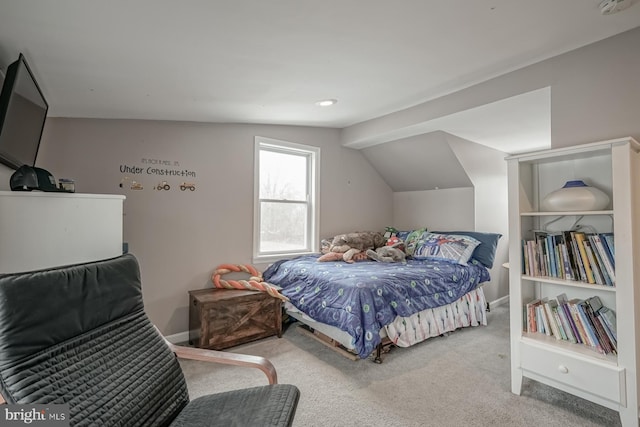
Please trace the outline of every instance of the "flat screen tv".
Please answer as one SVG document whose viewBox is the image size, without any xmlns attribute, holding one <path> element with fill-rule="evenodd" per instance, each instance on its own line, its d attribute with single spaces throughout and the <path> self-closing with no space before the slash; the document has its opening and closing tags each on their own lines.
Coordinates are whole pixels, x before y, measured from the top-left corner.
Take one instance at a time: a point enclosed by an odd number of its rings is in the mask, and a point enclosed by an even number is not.
<svg viewBox="0 0 640 427">
<path fill-rule="evenodd" d="M 0 162 L 11 168 L 16 169 L 23 165 L 34 166 L 48 110 L 48 104 L 40 89 L 38 84 L 29 67 L 24 56 L 20 54 L 19 59 L 8 66 L 0 97 Z"/>
</svg>

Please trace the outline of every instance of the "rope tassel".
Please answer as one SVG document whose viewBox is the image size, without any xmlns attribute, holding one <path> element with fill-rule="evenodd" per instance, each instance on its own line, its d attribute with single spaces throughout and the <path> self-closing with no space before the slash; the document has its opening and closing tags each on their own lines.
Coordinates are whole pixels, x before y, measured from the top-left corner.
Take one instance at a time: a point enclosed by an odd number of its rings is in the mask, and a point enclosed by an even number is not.
<svg viewBox="0 0 640 427">
<path fill-rule="evenodd" d="M 212 276 L 212 281 L 215 287 L 219 288 L 262 291 L 266 292 L 273 297 L 280 299 L 284 301 L 290 301 L 287 297 L 280 294 L 279 287 L 264 281 L 261 273 L 252 266 L 247 264 L 222 264 L 217 267 Z M 243 272 L 250 275 L 249 280 L 228 280 L 220 279 L 222 275 L 227 274 L 232 272 Z"/>
</svg>

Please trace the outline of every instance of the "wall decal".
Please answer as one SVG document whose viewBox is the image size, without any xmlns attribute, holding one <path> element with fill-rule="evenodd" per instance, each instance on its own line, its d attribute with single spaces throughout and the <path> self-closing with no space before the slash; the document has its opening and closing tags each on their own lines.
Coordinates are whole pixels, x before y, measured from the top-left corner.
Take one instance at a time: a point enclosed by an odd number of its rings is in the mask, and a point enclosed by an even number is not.
<svg viewBox="0 0 640 427">
<path fill-rule="evenodd" d="M 195 183 L 189 182 L 184 182 L 180 185 L 180 189 L 183 191 L 187 190 L 188 189 L 192 191 L 195 191 Z"/>
<path fill-rule="evenodd" d="M 179 161 L 173 160 L 165 160 L 154 158 L 141 158 L 140 165 L 132 164 L 120 164 L 119 169 L 120 173 L 128 175 L 122 178 L 119 186 L 122 188 L 129 188 L 133 190 L 142 190 L 144 187 L 137 176 L 153 176 L 165 178 L 175 177 L 186 178 L 196 178 L 196 171 L 182 168 Z M 160 191 L 160 190 L 169 191 L 171 188 L 171 184 L 167 180 L 163 180 L 152 189 Z M 195 191 L 195 183 L 183 181 L 179 186 L 182 191 L 188 190 Z"/>
<path fill-rule="evenodd" d="M 167 181 L 163 181 L 157 185 L 154 189 L 159 190 L 163 190 L 167 191 L 171 188 Z"/>
<path fill-rule="evenodd" d="M 143 190 L 144 187 L 143 187 L 142 183 L 136 181 L 127 176 L 125 176 L 121 181 L 119 185 L 119 187 L 124 188 L 128 187 L 132 190 Z"/>
</svg>

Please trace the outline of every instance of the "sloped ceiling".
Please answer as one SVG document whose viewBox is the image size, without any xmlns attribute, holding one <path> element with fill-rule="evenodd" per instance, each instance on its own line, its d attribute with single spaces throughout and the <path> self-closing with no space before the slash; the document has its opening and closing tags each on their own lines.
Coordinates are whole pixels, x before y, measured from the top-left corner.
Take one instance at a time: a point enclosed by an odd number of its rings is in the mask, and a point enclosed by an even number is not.
<svg viewBox="0 0 640 427">
<path fill-rule="evenodd" d="M 454 113 L 440 116 L 409 124 L 398 123 L 392 130 L 375 133 L 360 139 L 346 140 L 343 132 L 343 146 L 359 149 L 410 137 L 438 131 L 442 131 L 499 151 L 512 154 L 550 148 L 551 144 L 551 93 L 550 86 L 474 107 L 463 109 Z M 404 118 L 400 117 L 398 122 Z"/>
<path fill-rule="evenodd" d="M 396 192 L 468 187 L 473 187 L 472 179 L 450 144 L 450 136 L 486 147 L 492 151 L 512 154 L 518 152 L 550 148 L 551 132 L 550 89 L 548 87 L 423 122 L 417 125 L 397 129 L 392 132 L 355 144 L 351 144 L 351 148 L 359 148 L 391 188 Z"/>
<path fill-rule="evenodd" d="M 362 153 L 379 173 L 394 192 L 413 191 L 467 187 L 472 187 L 473 183 L 448 143 L 446 133 L 438 131 L 389 142 L 362 149 Z"/>
</svg>

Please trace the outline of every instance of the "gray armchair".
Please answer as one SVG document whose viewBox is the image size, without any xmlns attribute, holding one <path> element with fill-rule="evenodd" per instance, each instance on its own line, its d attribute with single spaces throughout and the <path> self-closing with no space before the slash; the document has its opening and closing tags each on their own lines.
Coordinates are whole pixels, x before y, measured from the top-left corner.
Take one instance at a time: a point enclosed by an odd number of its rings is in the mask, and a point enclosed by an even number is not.
<svg viewBox="0 0 640 427">
<path fill-rule="evenodd" d="M 275 368 L 269 361 L 261 357 L 175 346 L 167 342 L 152 324 L 144 312 L 138 263 L 133 255 L 127 254 L 113 259 L 24 273 L 0 275 L 0 391 L 4 401 L 11 404 L 45 404 L 68 403 L 70 411 L 70 425 L 75 426 L 120 425 L 129 426 L 291 426 L 300 393 L 296 386 L 278 384 Z M 176 357 L 259 368 L 266 374 L 269 384 L 261 386 L 205 396 L 190 401 L 184 377 Z"/>
</svg>

